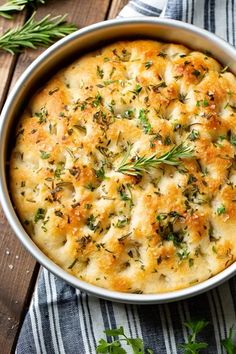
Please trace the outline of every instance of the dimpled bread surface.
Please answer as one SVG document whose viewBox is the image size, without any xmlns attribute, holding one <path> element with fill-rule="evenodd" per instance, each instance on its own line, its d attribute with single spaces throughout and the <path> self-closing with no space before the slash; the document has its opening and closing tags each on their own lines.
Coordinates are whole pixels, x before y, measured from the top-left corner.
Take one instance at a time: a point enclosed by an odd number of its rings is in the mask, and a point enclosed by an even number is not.
<svg viewBox="0 0 236 354">
<path fill-rule="evenodd" d="M 84 55 L 50 79 L 28 102 L 18 124 L 15 143 L 10 160 L 10 189 L 14 205 L 21 221 L 34 242 L 51 259 L 69 273 L 87 282 L 111 290 L 134 293 L 160 293 L 188 287 L 209 278 L 223 270 L 236 260 L 236 78 L 208 54 L 190 50 L 182 45 L 162 43 L 150 40 L 118 41 L 92 53 Z M 162 163 L 132 175 L 119 169 L 123 162 L 134 163 L 141 157 L 159 157 L 181 143 L 191 149 L 191 156 L 178 160 L 178 164 L 174 166 Z"/>
</svg>

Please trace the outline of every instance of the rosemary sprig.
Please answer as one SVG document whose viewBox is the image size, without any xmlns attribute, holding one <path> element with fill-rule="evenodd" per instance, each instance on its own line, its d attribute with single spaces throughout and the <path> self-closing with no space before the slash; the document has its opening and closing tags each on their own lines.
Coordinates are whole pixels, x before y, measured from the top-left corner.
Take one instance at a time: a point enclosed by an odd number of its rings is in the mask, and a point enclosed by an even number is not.
<svg viewBox="0 0 236 354">
<path fill-rule="evenodd" d="M 7 19 L 11 19 L 12 17 L 12 13 L 17 11 L 21 11 L 28 5 L 36 5 L 39 3 L 43 4 L 46 2 L 43 0 L 8 0 L 6 3 L 0 6 L 0 16 L 1 16 Z"/>
<path fill-rule="evenodd" d="M 46 47 L 53 43 L 56 39 L 61 38 L 71 33 L 77 29 L 75 25 L 66 23 L 65 19 L 66 15 L 62 16 L 57 16 L 50 19 L 50 15 L 45 16 L 42 20 L 36 21 L 33 14 L 28 20 L 22 27 L 13 28 L 6 31 L 0 38 L 0 49 L 4 50 L 13 54 L 19 52 L 24 48 L 31 48 L 35 49 L 39 46 Z"/>
<path fill-rule="evenodd" d="M 140 176 L 147 171 L 148 173 L 150 168 L 157 168 L 158 165 L 162 163 L 175 166 L 180 165 L 181 163 L 180 159 L 188 158 L 192 157 L 193 149 L 189 146 L 182 143 L 176 146 L 175 146 L 170 150 L 164 154 L 158 157 L 154 154 L 150 156 L 135 157 L 130 160 L 132 161 L 127 162 L 130 152 L 132 146 L 130 144 L 125 156 L 117 170 L 119 172 L 127 175 L 136 176 Z"/>
</svg>

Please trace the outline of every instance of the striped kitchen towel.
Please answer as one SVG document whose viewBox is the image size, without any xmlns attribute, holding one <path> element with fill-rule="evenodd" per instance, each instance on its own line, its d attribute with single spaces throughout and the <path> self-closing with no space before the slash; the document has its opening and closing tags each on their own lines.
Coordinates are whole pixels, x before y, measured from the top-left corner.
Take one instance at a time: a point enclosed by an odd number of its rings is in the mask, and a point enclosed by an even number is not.
<svg viewBox="0 0 236 354">
<path fill-rule="evenodd" d="M 126 334 L 134 338 L 138 337 L 144 340 L 146 347 L 152 348 L 158 354 L 172 354 L 184 352 L 178 347 L 187 340 L 188 332 L 183 323 L 190 320 L 203 319 L 209 321 L 208 328 L 200 334 L 199 340 L 209 343 L 208 349 L 202 351 L 210 354 L 225 353 L 220 343 L 229 332 L 232 325 L 236 323 L 236 277 L 213 290 L 199 296 L 183 301 L 162 305 L 155 305 L 137 306 L 114 303 L 96 298 L 76 290 L 44 269 L 42 269 L 29 311 L 26 316 L 19 338 L 16 350 L 18 354 L 85 354 L 96 353 L 96 347 L 100 338 L 105 338 L 104 329 L 113 328 L 123 326 Z M 119 17 L 137 16 L 163 16 L 191 23 L 214 32 L 235 46 L 235 27 L 236 13 L 234 0 L 167 0 L 131 0 L 120 13 Z M 127 349 L 127 353 L 133 352 Z"/>
</svg>

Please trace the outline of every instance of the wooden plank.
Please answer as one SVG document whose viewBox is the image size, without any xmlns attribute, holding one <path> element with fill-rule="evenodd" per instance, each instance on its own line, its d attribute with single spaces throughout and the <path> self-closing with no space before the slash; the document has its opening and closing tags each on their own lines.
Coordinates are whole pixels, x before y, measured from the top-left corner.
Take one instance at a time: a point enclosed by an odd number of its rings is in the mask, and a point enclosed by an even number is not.
<svg viewBox="0 0 236 354">
<path fill-rule="evenodd" d="M 43 6 L 37 11 L 36 18 L 41 18 L 50 13 L 54 16 L 62 14 L 68 14 L 67 20 L 75 24 L 79 28 L 104 20 L 106 17 L 107 11 L 109 7 L 109 0 L 79 0 L 81 1 L 75 0 L 60 1 L 60 6 L 57 0 L 52 0 L 48 2 L 47 6 Z M 43 50 L 43 49 L 35 51 L 36 50 L 28 50 L 23 53 L 18 60 L 11 85 L 11 87 L 13 86 L 21 74 L 29 65 Z"/>
<path fill-rule="evenodd" d="M 0 51 L 0 78 L 1 76 L 0 85 L 0 112 L 4 102 L 9 86 L 14 69 L 16 63 L 17 57 L 18 56 L 13 56 L 9 54 L 2 51 Z M 12 27 L 19 26 L 25 21 L 26 13 L 24 10 L 22 13 L 16 15 L 12 21 L 3 19 L 5 18 L 0 17 L 0 33 L 3 33 L 8 29 Z M 6 2 L 4 0 L 0 0 L 0 5 L 1 5 Z"/>
<path fill-rule="evenodd" d="M 0 284 L 1 289 L 0 294 L 0 348 L 4 348 L 4 354 L 13 352 L 15 345 L 17 336 L 32 293 L 38 271 L 38 267 L 35 261 L 23 247 L 14 235 L 1 210 L 0 212 L 0 270 Z M 80 27 L 104 20 L 107 14 L 109 6 L 109 0 L 79 0 L 69 0 L 65 1 L 51 0 L 47 6 L 40 7 L 37 12 L 37 17 L 41 18 L 50 12 L 54 15 L 69 13 L 68 20 L 73 22 Z M 42 50 L 32 51 L 34 50 L 26 50 L 18 58 L 11 82 L 11 87 L 23 71 L 39 54 Z M 9 83 L 10 79 L 10 72 L 4 74 Z M 6 56 L 6 60 L 12 60 L 12 56 Z M 4 94 L 8 91 L 6 87 Z M 3 96 L 3 88 L 1 93 Z"/>
<path fill-rule="evenodd" d="M 124 6 L 128 3 L 128 0 L 114 0 L 111 5 L 108 16 L 108 19 L 111 19 L 116 17 Z"/>
</svg>

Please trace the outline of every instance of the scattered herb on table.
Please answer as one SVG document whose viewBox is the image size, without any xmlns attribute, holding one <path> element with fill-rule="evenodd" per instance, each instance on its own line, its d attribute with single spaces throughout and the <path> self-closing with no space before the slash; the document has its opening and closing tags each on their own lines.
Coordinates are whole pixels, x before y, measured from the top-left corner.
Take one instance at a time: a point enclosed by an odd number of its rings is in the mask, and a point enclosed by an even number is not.
<svg viewBox="0 0 236 354">
<path fill-rule="evenodd" d="M 45 16 L 44 18 L 38 21 L 34 20 L 35 12 L 22 27 L 18 27 L 10 29 L 0 36 L 0 49 L 4 50 L 12 54 L 19 52 L 24 48 L 30 48 L 35 49 L 40 46 L 46 47 L 53 43 L 56 39 L 61 38 L 73 32 L 77 29 L 75 25 L 70 24 L 65 21 L 66 15 L 62 16 L 58 16 L 51 18 L 50 15 Z"/>
<path fill-rule="evenodd" d="M 227 354 L 236 354 L 236 346 L 233 342 L 233 325 L 230 329 L 228 337 L 224 338 L 226 339 L 221 340 L 221 344 L 225 349 Z"/>
<path fill-rule="evenodd" d="M 97 353 L 106 353 L 123 354 L 127 354 L 126 350 L 122 348 L 121 344 L 124 340 L 128 346 L 131 346 L 134 354 L 145 354 L 143 340 L 139 338 L 128 338 L 124 332 L 124 328 L 121 326 L 120 328 L 114 329 L 109 329 L 104 331 L 105 334 L 110 337 L 114 338 L 114 341 L 109 342 L 105 341 L 107 340 L 101 339 L 99 340 L 99 344 L 96 349 Z M 148 353 L 153 353 L 153 351 L 148 351 L 150 352 L 145 352 Z M 118 339 L 115 339 L 116 338 L 117 338 L 118 337 L 122 337 Z"/>
<path fill-rule="evenodd" d="M 12 13 L 22 11 L 25 7 L 29 5 L 34 6 L 40 4 L 40 3 L 43 4 L 46 2 L 43 0 L 8 0 L 7 2 L 0 6 L 0 16 L 1 16 L 7 19 L 12 19 Z"/>
<path fill-rule="evenodd" d="M 152 349 L 145 349 L 144 341 L 140 338 L 128 338 L 124 332 L 124 328 L 121 326 L 120 328 L 110 329 L 105 330 L 104 333 L 109 337 L 111 337 L 108 342 L 104 339 L 100 339 L 96 351 L 97 353 L 112 354 L 127 354 L 127 352 L 122 346 L 123 342 L 130 346 L 131 346 L 133 354 L 159 354 L 161 353 Z M 209 345 L 205 342 L 197 341 L 197 335 L 204 330 L 209 323 L 204 320 L 199 320 L 195 321 L 189 321 L 184 323 L 185 327 L 187 327 L 190 332 L 187 339 L 186 343 L 179 346 L 183 351 L 180 351 L 184 354 L 199 354 L 202 349 L 206 349 Z M 221 345 L 225 348 L 227 354 L 236 354 L 236 347 L 233 341 L 233 327 L 231 327 L 229 333 L 228 337 L 227 337 L 221 341 Z"/>
<path fill-rule="evenodd" d="M 184 344 L 180 346 L 184 350 L 184 354 L 198 354 L 200 350 L 204 349 L 208 347 L 208 344 L 204 342 L 198 342 L 196 338 L 197 334 L 199 334 L 208 324 L 208 322 L 204 320 L 200 320 L 198 321 L 193 321 L 185 322 L 184 325 L 190 330 L 190 334 L 188 336 L 188 341 Z"/>
</svg>

